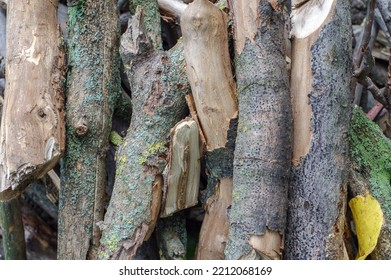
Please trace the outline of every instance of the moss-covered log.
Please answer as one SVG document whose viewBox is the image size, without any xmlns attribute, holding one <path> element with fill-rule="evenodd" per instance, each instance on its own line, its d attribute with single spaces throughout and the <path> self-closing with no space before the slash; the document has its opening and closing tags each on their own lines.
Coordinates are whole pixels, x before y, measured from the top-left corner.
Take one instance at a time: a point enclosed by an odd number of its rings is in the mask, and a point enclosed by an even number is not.
<svg viewBox="0 0 391 280">
<path fill-rule="evenodd" d="M 208 187 L 211 191 L 205 207 L 206 212 L 201 231 L 197 251 L 197 259 L 224 259 L 224 250 L 228 236 L 228 220 L 227 211 L 231 204 L 233 147 L 234 137 L 236 132 L 229 134 L 231 120 L 236 118 L 237 111 L 236 85 L 233 77 L 228 48 L 227 19 L 226 15 L 207 0 L 196 0 L 186 8 L 181 17 L 181 28 L 183 36 L 187 73 L 191 87 L 196 112 L 200 127 L 205 138 L 206 150 L 206 163 L 210 176 Z M 231 142 L 227 139 L 231 138 Z"/>
<path fill-rule="evenodd" d="M 113 193 L 104 221 L 101 225 L 102 235 L 99 259 L 132 259 L 143 241 L 149 238 L 154 229 L 160 211 L 163 182 L 163 172 L 168 160 L 167 157 L 170 129 L 187 114 L 185 95 L 189 89 L 186 77 L 182 45 L 179 44 L 166 53 L 160 49 L 161 44 L 158 40 L 160 32 L 160 25 L 159 16 L 155 0 L 147 1 L 132 1 L 131 6 L 139 4 L 129 24 L 127 32 L 121 37 L 121 55 L 130 83 L 132 94 L 133 113 L 127 135 L 119 147 L 116 155 L 117 161 L 117 170 Z"/>
<path fill-rule="evenodd" d="M 68 8 L 69 17 L 68 24 L 69 32 L 68 36 L 69 64 L 69 69 L 67 81 L 66 120 L 67 147 L 62 168 L 62 183 L 60 195 L 59 212 L 58 259 L 79 259 L 94 258 L 100 237 L 100 231 L 96 224 L 103 219 L 103 199 L 106 183 L 106 156 L 113 109 L 120 91 L 119 66 L 119 27 L 116 0 L 87 1 L 75 1 L 75 5 Z"/>
<path fill-rule="evenodd" d="M 288 222 L 285 246 L 287 259 L 337 259 L 346 258 L 343 241 L 344 223 L 345 219 L 348 166 L 348 130 L 351 110 L 349 97 L 352 68 L 350 5 L 349 1 L 340 0 L 306 1 L 292 1 L 292 51 L 291 86 L 293 110 L 293 130 L 294 128 L 292 177 L 289 192 Z"/>
<path fill-rule="evenodd" d="M 385 137 L 377 125 L 367 118 L 360 108 L 354 107 L 349 134 L 350 146 L 350 154 L 352 165 L 349 183 L 349 194 L 351 199 L 360 195 L 366 197 L 368 193 L 373 196 L 379 203 L 384 217 L 381 222 L 381 229 L 377 244 L 371 255 L 372 259 L 391 259 L 391 162 L 391 141 Z"/>
<path fill-rule="evenodd" d="M 226 250 L 226 259 L 281 259 L 286 220 L 287 196 L 290 164 L 291 158 L 291 112 L 289 82 L 285 56 L 284 25 L 282 1 L 231 1 L 234 15 L 235 45 L 235 64 L 238 87 L 239 119 L 234 161 L 232 207 L 229 214 L 230 218 L 229 238 Z M 253 13 L 252 18 L 247 15 Z"/>
<path fill-rule="evenodd" d="M 22 0 L 18 1 L 10 1 L 7 6 L 7 43 L 6 82 L 0 142 L 0 200 L 12 199 L 22 192 L 32 181 L 43 176 L 56 165 L 64 150 L 65 143 L 64 106 L 63 84 L 65 73 L 65 57 L 56 18 L 58 0 L 50 1 L 35 1 Z"/>
</svg>

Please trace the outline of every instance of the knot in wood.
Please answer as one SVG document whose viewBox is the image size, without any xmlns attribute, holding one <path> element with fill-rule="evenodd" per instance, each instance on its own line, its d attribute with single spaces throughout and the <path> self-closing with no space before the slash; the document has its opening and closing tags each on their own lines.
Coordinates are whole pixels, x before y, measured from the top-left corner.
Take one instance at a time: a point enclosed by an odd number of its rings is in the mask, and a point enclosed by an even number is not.
<svg viewBox="0 0 391 280">
<path fill-rule="evenodd" d="M 43 108 L 39 108 L 37 111 L 38 116 L 43 119 L 45 118 L 47 114 L 45 112 Z"/>
<path fill-rule="evenodd" d="M 83 136 L 87 134 L 88 130 L 88 125 L 87 121 L 84 117 L 80 119 L 79 119 L 76 124 L 75 127 L 76 132 L 78 136 Z"/>
</svg>

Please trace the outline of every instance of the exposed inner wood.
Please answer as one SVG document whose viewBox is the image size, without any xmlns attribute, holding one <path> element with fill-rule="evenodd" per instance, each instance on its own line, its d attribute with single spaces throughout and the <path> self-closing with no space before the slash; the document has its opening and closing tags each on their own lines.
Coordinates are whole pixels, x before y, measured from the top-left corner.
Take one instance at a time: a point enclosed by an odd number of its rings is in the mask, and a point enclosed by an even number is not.
<svg viewBox="0 0 391 280">
<path fill-rule="evenodd" d="M 226 215 L 228 209 L 231 204 L 232 198 L 232 178 L 226 178 L 221 180 L 218 186 L 216 186 L 216 194 L 208 199 L 206 207 L 206 214 L 203 222 L 196 254 L 196 259 L 201 259 L 203 260 L 208 259 L 213 260 L 220 259 L 224 259 L 224 251 L 228 238 L 229 221 Z"/>
<path fill-rule="evenodd" d="M 183 1 L 175 0 L 158 0 L 158 2 L 159 8 L 165 12 L 170 14 L 177 18 L 181 18 L 180 17 L 187 6 Z"/>
<path fill-rule="evenodd" d="M 152 189 L 151 211 L 151 221 L 149 225 L 148 226 L 148 230 L 144 239 L 144 240 L 148 240 L 150 237 L 155 227 L 157 220 L 159 216 L 161 206 L 162 194 L 163 183 L 163 179 L 162 175 L 157 175 L 153 184 Z"/>
<path fill-rule="evenodd" d="M 247 38 L 252 42 L 254 42 L 254 38 L 257 33 L 258 28 L 261 26 L 262 20 L 258 13 L 260 0 L 248 0 L 244 1 L 231 1 L 232 7 L 235 12 L 235 48 L 237 53 L 239 54 L 243 51 L 245 44 Z"/>
<path fill-rule="evenodd" d="M 212 4 L 206 0 L 196 0 L 187 8 L 181 19 L 182 25 L 181 25 L 185 50 L 186 68 L 199 120 L 207 142 L 208 151 L 225 146 L 230 119 L 237 113 L 236 93 L 236 89 L 231 69 L 227 43 L 226 15 Z"/>
<path fill-rule="evenodd" d="M 282 255 L 282 249 L 281 244 L 283 244 L 283 238 L 281 234 L 275 231 L 267 229 L 263 235 L 255 235 L 250 237 L 249 242 L 250 244 L 260 256 L 262 259 L 277 260 L 281 259 Z"/>
<path fill-rule="evenodd" d="M 292 36 L 299 38 L 303 38 L 308 36 L 314 32 L 322 26 L 326 20 L 331 10 L 335 0 L 293 0 L 292 3 Z"/>
<path fill-rule="evenodd" d="M 0 168 L 1 172 L 0 199 L 11 199 L 20 193 L 32 180 L 43 177 L 57 163 L 63 152 L 65 144 L 64 105 L 62 85 L 65 73 L 64 58 L 64 52 L 61 45 L 60 36 L 56 15 L 58 1 L 33 1 L 21 0 L 8 3 L 7 26 L 7 60 L 6 69 L 7 79 L 1 130 L 1 161 Z"/>
<path fill-rule="evenodd" d="M 300 158 L 305 156 L 309 152 L 311 141 L 311 121 L 312 111 L 308 95 L 312 89 L 311 80 L 312 82 L 312 77 L 310 61 L 311 56 L 310 47 L 315 37 L 312 36 L 304 39 L 294 39 L 292 43 L 291 86 L 293 122 L 293 149 L 292 160 L 294 164 L 300 164 Z"/>
<path fill-rule="evenodd" d="M 291 66 L 291 88 L 293 119 L 293 147 L 292 162 L 296 165 L 300 163 L 300 158 L 305 156 L 309 151 L 312 139 L 311 124 L 312 110 L 308 96 L 312 90 L 311 53 L 311 47 L 319 35 L 321 27 L 330 16 L 331 12 L 334 8 L 335 0 L 329 0 L 319 1 L 315 0 L 309 1 L 298 0 L 292 2 L 292 6 L 300 7 L 293 11 L 292 22 L 293 28 L 291 32 L 292 37 Z M 313 18 L 309 19 L 303 11 L 307 11 Z M 303 28 L 307 28 L 308 25 L 310 29 L 306 29 L 307 34 L 301 33 Z M 313 29 L 313 25 L 317 25 L 318 29 Z"/>
<path fill-rule="evenodd" d="M 165 203 L 163 210 L 162 216 L 169 216 L 176 212 L 190 207 L 196 205 L 198 201 L 199 179 L 201 167 L 201 155 L 200 142 L 197 123 L 193 119 L 188 119 L 180 122 L 173 128 L 171 133 L 170 154 L 169 171 L 167 181 L 167 187 Z"/>
</svg>

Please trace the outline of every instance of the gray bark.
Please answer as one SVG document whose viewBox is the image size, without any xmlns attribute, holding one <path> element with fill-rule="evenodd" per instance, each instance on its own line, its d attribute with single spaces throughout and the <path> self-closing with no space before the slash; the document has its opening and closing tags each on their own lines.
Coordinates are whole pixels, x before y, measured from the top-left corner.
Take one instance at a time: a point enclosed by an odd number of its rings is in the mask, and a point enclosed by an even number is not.
<svg viewBox="0 0 391 280">
<path fill-rule="evenodd" d="M 288 75 L 285 58 L 284 24 L 283 15 L 278 4 L 274 7 L 267 1 L 251 1 L 252 8 L 256 8 L 256 14 L 258 18 L 246 19 L 240 18 L 248 4 L 243 1 L 230 1 L 234 14 L 235 30 L 239 32 L 245 30 L 246 22 L 252 26 L 253 34 L 249 34 L 243 39 L 244 34 L 236 34 L 235 57 L 236 74 L 238 86 L 239 116 L 238 130 L 234 158 L 232 205 L 229 215 L 230 220 L 229 239 L 225 252 L 228 259 L 277 259 L 281 258 L 283 239 L 286 223 L 287 193 L 289 180 L 289 170 L 291 157 L 291 111 Z"/>
<path fill-rule="evenodd" d="M 168 52 L 161 51 L 160 32 L 160 21 L 155 0 L 148 1 L 134 1 L 131 5 L 135 13 L 126 32 L 121 39 L 121 55 L 130 83 L 132 94 L 133 114 L 128 132 L 117 152 L 117 173 L 112 197 L 104 221 L 101 225 L 102 231 L 102 236 L 99 254 L 99 259 L 133 259 L 140 245 L 151 236 L 159 215 L 163 183 L 163 178 L 162 174 L 167 163 L 167 148 L 171 128 L 187 114 L 185 96 L 189 88 L 186 78 L 182 46 L 179 44 Z"/>
<path fill-rule="evenodd" d="M 350 100 L 349 96 L 352 68 L 350 5 L 348 1 L 337 0 L 332 2 L 331 8 L 324 23 L 307 38 L 293 38 L 292 53 L 297 54 L 292 56 L 292 76 L 292 83 L 293 93 L 295 142 L 293 156 L 292 179 L 289 190 L 288 222 L 285 246 L 286 250 L 285 259 L 337 259 L 344 258 L 343 253 L 344 244 L 342 238 L 346 205 L 347 172 L 348 160 L 348 131 L 350 115 Z M 299 70 L 307 67 L 308 62 L 308 76 L 300 75 Z M 300 85 L 309 82 L 309 90 L 302 89 Z M 297 130 L 300 124 L 304 124 L 303 130 Z M 309 113 L 303 114 L 303 106 Z M 307 52 L 301 43 L 308 47 Z"/>
</svg>

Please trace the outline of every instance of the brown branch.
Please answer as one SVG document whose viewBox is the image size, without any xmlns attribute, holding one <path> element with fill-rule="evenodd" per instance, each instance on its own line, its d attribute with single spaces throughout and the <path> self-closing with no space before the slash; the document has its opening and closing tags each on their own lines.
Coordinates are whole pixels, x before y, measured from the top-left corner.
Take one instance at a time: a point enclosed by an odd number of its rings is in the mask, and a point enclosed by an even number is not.
<svg viewBox="0 0 391 280">
<path fill-rule="evenodd" d="M 389 110 L 391 109 L 391 105 L 389 101 L 384 95 L 384 89 L 379 89 L 372 80 L 372 79 L 367 76 L 363 77 L 358 77 L 358 82 L 368 89 L 368 91 L 370 91 L 375 99 L 382 104 L 385 108 Z"/>
<path fill-rule="evenodd" d="M 373 108 L 372 106 L 372 108 L 367 114 L 367 116 L 370 120 L 374 120 L 377 116 L 382 110 L 385 107 L 379 102 L 377 102 Z"/>
<path fill-rule="evenodd" d="M 367 11 L 366 24 L 365 24 L 363 37 L 360 45 L 359 50 L 356 54 L 354 58 L 354 64 L 355 70 L 359 68 L 363 59 L 365 53 L 368 47 L 369 42 L 371 35 L 371 31 L 373 23 L 374 15 L 375 4 L 375 0 L 369 0 L 369 3 Z"/>
</svg>

